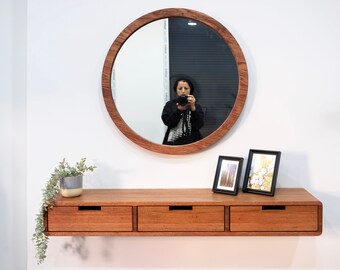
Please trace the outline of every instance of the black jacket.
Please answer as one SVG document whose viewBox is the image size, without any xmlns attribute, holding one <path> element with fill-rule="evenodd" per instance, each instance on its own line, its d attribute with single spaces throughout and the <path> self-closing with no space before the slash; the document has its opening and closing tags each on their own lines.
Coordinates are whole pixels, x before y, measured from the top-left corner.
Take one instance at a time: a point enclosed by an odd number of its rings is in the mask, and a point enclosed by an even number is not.
<svg viewBox="0 0 340 270">
<path fill-rule="evenodd" d="M 171 100 L 166 103 L 163 109 L 162 116 L 162 120 L 164 124 L 168 127 L 165 135 L 163 140 L 163 144 L 172 145 L 181 145 L 195 142 L 203 138 L 199 130 L 204 124 L 204 114 L 202 108 L 199 104 L 195 103 L 196 110 L 192 112 L 189 108 L 185 111 L 181 111 L 178 109 L 176 103 L 178 102 L 175 100 Z M 187 114 L 190 114 L 191 132 L 190 134 L 184 134 L 173 142 L 169 142 L 168 140 L 171 129 L 176 128 L 181 119 L 183 119 L 184 124 L 188 124 L 186 118 Z"/>
</svg>

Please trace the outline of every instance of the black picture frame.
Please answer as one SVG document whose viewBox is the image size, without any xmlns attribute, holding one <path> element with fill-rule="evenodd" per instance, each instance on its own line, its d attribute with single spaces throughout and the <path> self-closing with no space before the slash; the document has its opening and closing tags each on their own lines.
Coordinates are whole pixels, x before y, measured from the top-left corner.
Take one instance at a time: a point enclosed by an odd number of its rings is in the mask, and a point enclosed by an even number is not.
<svg viewBox="0 0 340 270">
<path fill-rule="evenodd" d="M 281 155 L 281 151 L 262 150 L 250 149 L 244 178 L 243 189 L 242 187 L 243 192 L 247 192 L 265 195 L 274 196 L 275 192 L 276 185 Z"/>
<path fill-rule="evenodd" d="M 214 192 L 228 194 L 233 195 L 237 195 L 239 189 L 239 185 L 243 162 L 244 159 L 240 157 L 224 156 L 219 156 L 216 171 L 212 190 Z"/>
</svg>

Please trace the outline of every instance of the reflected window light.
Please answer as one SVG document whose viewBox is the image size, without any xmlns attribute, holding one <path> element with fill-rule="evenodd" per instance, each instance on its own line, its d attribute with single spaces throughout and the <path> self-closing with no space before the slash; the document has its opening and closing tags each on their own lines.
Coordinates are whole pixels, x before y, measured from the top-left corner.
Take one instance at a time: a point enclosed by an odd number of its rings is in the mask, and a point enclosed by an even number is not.
<svg viewBox="0 0 340 270">
<path fill-rule="evenodd" d="M 188 21 L 188 25 L 191 26 L 195 26 L 198 24 L 196 22 L 192 21 Z"/>
</svg>

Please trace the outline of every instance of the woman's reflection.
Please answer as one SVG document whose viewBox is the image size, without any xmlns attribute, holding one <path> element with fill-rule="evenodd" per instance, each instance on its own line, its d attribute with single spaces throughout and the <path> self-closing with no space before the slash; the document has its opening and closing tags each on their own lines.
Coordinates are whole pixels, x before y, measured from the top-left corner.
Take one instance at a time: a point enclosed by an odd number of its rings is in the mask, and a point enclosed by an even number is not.
<svg viewBox="0 0 340 270">
<path fill-rule="evenodd" d="M 194 87 L 191 81 L 185 78 L 179 78 L 174 84 L 173 90 L 176 92 L 176 98 L 167 102 L 164 107 L 161 118 L 163 122 L 168 128 L 164 137 L 163 144 L 168 145 L 182 145 L 192 143 L 202 139 L 202 136 L 199 129 L 203 127 L 204 121 L 204 114 L 201 106 L 197 103 L 194 94 Z"/>
</svg>

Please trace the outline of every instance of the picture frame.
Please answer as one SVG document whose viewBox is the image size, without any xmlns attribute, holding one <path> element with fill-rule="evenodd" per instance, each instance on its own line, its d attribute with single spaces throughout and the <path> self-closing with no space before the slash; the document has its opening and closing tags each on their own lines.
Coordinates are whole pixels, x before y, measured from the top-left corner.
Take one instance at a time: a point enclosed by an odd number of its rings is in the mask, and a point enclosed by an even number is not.
<svg viewBox="0 0 340 270">
<path fill-rule="evenodd" d="M 212 190 L 214 192 L 227 194 L 232 195 L 237 195 L 239 189 L 239 185 L 243 162 L 244 159 L 240 157 L 223 156 L 219 156 L 216 171 Z"/>
<path fill-rule="evenodd" d="M 281 152 L 279 151 L 262 150 L 250 149 L 244 178 L 243 189 L 242 187 L 243 192 L 247 192 L 265 195 L 274 196 L 275 192 L 280 160 L 281 156 Z"/>
</svg>

